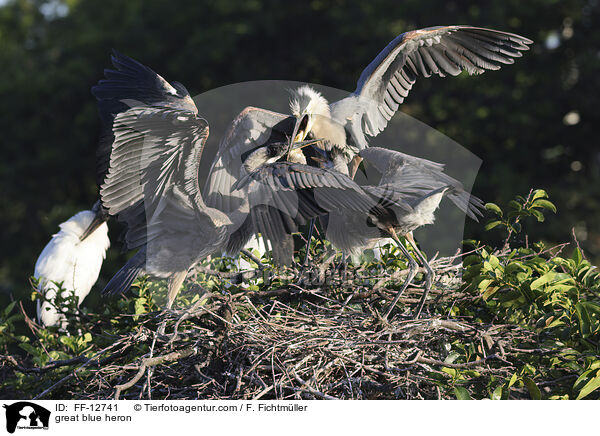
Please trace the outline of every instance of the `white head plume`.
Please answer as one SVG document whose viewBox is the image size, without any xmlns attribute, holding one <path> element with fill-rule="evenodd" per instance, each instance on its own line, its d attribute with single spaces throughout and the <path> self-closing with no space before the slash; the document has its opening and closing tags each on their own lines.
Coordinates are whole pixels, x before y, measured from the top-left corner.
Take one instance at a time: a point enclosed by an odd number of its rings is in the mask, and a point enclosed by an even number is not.
<svg viewBox="0 0 600 436">
<path fill-rule="evenodd" d="M 299 117 L 305 114 L 318 115 L 330 117 L 329 103 L 319 92 L 307 85 L 305 85 L 297 89 L 291 91 L 292 95 L 290 102 L 290 110 L 294 116 Z"/>
</svg>

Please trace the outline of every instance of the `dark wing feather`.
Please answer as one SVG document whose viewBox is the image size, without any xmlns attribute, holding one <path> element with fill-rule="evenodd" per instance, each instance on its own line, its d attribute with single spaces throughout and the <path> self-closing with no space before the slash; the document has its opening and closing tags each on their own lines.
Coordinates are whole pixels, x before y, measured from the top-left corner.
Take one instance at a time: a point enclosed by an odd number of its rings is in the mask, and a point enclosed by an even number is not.
<svg viewBox="0 0 600 436">
<path fill-rule="evenodd" d="M 126 243 L 130 250 L 146 243 L 146 228 L 147 218 L 168 211 L 169 221 L 175 224 L 179 221 L 191 225 L 195 215 L 195 210 L 202 201 L 199 191 L 198 180 L 198 168 L 203 147 L 208 135 L 208 125 L 206 121 L 190 112 L 161 107 L 134 107 L 116 116 L 113 129 L 115 139 L 110 157 L 110 166 L 104 182 L 101 187 L 101 195 L 103 203 L 110 213 L 127 223 Z"/>
<path fill-rule="evenodd" d="M 480 210 L 484 203 L 478 198 L 465 191 L 462 184 L 457 180 L 444 173 L 444 165 L 435 162 L 387 149 L 376 147 L 370 147 L 360 151 L 360 156 L 382 173 L 379 189 L 384 188 L 390 192 L 397 191 L 399 200 L 406 199 L 406 195 L 419 195 L 426 194 L 433 190 L 448 186 L 453 188 L 447 195 L 458 207 L 470 217 L 477 220 L 477 215 L 481 216 Z M 391 194 L 388 198 L 394 198 Z"/>
<path fill-rule="evenodd" d="M 248 107 L 242 111 L 230 125 L 220 145 L 214 160 L 204 189 L 203 196 L 208 206 L 217 208 L 226 213 L 232 212 L 239 209 L 244 200 L 240 192 L 234 192 L 233 186 L 243 175 L 242 168 L 243 156 L 252 150 L 271 142 L 279 142 L 287 140 L 292 133 L 294 125 L 293 117 L 262 109 Z"/>
<path fill-rule="evenodd" d="M 533 41 L 518 35 L 489 29 L 466 26 L 445 26 L 428 28 L 404 33 L 395 38 L 365 69 L 360 76 L 356 89 L 352 95 L 331 105 L 332 117 L 338 121 L 345 123 L 350 119 L 350 129 L 361 148 L 367 147 L 363 134 L 374 136 L 383 130 L 407 95 L 418 77 L 456 75 L 465 70 L 470 74 L 478 74 L 488 70 L 497 70 L 504 64 L 512 64 Z"/>
<path fill-rule="evenodd" d="M 98 110 L 102 121 L 102 127 L 100 143 L 97 152 L 97 177 L 98 185 L 103 183 L 109 164 L 111 148 L 114 141 L 113 128 L 113 123 L 116 116 L 132 107 L 141 106 L 157 106 L 179 110 L 196 114 L 198 111 L 186 88 L 176 81 L 171 84 L 151 69 L 131 58 L 114 50 L 111 59 L 114 69 L 104 69 L 105 79 L 100 80 L 92 89 L 92 94 L 96 97 Z"/>
<path fill-rule="evenodd" d="M 361 187 L 348 177 L 338 172 L 289 162 L 278 162 L 264 166 L 240 179 L 233 187 L 247 195 L 255 231 L 261 233 L 263 237 L 271 242 L 274 260 L 280 264 L 291 264 L 291 234 L 297 231 L 297 227 L 312 219 L 334 211 L 360 212 L 366 217 L 368 213 L 376 214 L 380 212 L 376 200 L 363 191 Z"/>
</svg>

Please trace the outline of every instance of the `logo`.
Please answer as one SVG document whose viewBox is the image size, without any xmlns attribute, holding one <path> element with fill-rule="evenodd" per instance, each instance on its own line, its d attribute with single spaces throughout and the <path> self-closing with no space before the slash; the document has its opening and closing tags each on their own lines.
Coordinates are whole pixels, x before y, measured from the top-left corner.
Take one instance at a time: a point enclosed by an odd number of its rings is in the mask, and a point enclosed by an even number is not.
<svg viewBox="0 0 600 436">
<path fill-rule="evenodd" d="M 8 405 L 4 405 L 6 416 L 6 428 L 9 433 L 14 433 L 16 429 L 48 429 L 49 421 L 51 412 L 43 407 L 30 402 L 23 401 Z"/>
</svg>

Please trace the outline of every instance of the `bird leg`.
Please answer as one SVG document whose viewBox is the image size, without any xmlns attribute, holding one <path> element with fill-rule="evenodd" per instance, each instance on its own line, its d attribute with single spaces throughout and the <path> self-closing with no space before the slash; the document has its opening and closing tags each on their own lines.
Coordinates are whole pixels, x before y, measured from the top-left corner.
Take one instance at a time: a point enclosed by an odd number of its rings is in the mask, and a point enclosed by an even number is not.
<svg viewBox="0 0 600 436">
<path fill-rule="evenodd" d="M 387 320 L 388 317 L 392 311 L 399 299 L 412 281 L 416 273 L 418 265 L 416 261 L 412 257 L 410 253 L 402 243 L 399 239 L 394 229 L 390 227 L 389 232 L 396 243 L 409 262 L 409 272 L 407 277 L 401 289 L 397 293 L 392 302 L 389 306 L 386 312 L 383 317 L 383 320 Z"/>
<path fill-rule="evenodd" d="M 257 268 L 260 270 L 264 269 L 264 266 L 259 258 L 257 257 L 248 250 L 246 249 L 241 249 L 243 250 L 239 251 L 252 261 L 257 264 Z M 266 242 L 265 245 L 266 247 Z"/>
<path fill-rule="evenodd" d="M 427 296 L 431 288 L 431 286 L 435 277 L 435 273 L 429 264 L 426 258 L 418 248 L 414 239 L 411 233 L 406 234 L 406 238 L 414 250 L 416 255 L 420 261 L 423 265 L 426 271 L 426 275 L 424 291 L 414 316 L 414 319 L 418 319 L 424 306 Z"/>
<path fill-rule="evenodd" d="M 342 257 L 339 264 L 335 268 L 338 273 L 339 273 L 340 277 L 340 278 L 344 283 L 346 281 L 348 266 L 348 258 L 347 254 L 343 252 Z"/>
<path fill-rule="evenodd" d="M 167 303 L 164 309 L 171 309 L 175 299 L 187 275 L 187 270 L 173 273 L 168 280 L 168 284 Z M 166 324 L 167 320 L 165 318 L 158 327 L 157 334 L 163 336 L 165 333 Z"/>
<path fill-rule="evenodd" d="M 175 299 L 184 281 L 187 274 L 187 270 L 176 272 L 172 274 L 168 281 L 168 289 L 166 309 L 171 309 Z"/>
<path fill-rule="evenodd" d="M 310 245 L 312 238 L 315 225 L 315 218 L 313 218 L 312 220 L 311 218 L 309 225 L 309 229 L 306 246 L 305 256 L 304 260 L 302 264 L 302 269 L 303 269 L 307 266 L 308 262 L 309 253 Z"/>
</svg>

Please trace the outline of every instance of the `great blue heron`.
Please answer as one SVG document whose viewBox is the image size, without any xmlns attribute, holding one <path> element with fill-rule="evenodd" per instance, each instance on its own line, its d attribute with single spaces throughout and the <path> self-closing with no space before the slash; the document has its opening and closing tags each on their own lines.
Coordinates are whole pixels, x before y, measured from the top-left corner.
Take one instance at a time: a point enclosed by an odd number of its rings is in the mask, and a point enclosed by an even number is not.
<svg viewBox="0 0 600 436">
<path fill-rule="evenodd" d="M 361 211 L 377 206 L 355 183 L 339 173 L 331 174 L 325 170 L 278 160 L 306 143 L 292 143 L 285 133 L 278 134 L 275 128 L 269 127 L 269 134 L 257 142 L 253 126 L 260 125 L 261 115 L 271 121 L 270 112 L 247 109 L 233 122 L 220 148 L 215 163 L 226 161 L 222 171 L 218 164 L 212 166 L 210 181 L 224 181 L 223 190 L 209 190 L 204 196 L 200 194 L 198 171 L 204 144 L 208 136 L 208 123 L 198 116 L 197 109 L 183 85 L 172 85 L 148 68 L 128 57 L 115 53 L 112 60 L 116 70 L 105 70 L 106 79 L 92 89 L 101 106 L 114 107 L 109 147 L 101 144 L 99 158 L 108 170 L 102 182 L 100 192 L 103 204 L 109 212 L 127 225 L 124 241 L 126 248 L 139 250 L 111 280 L 103 291 L 109 293 L 123 293 L 142 272 L 169 279 L 167 307 L 171 306 L 188 270 L 200 260 L 215 252 L 237 253 L 255 233 L 262 232 L 267 239 L 279 242 L 273 245 L 274 258 L 284 265 L 291 256 L 289 246 L 290 235 L 298 224 L 324 213 L 341 209 Z M 274 114 L 284 124 L 292 118 Z M 250 113 L 251 126 L 244 123 Z"/>
<path fill-rule="evenodd" d="M 125 56 L 115 53 L 112 58 L 115 69 L 105 69 L 105 78 L 92 88 L 101 113 L 107 114 L 105 137 L 98 150 L 99 172 L 101 180 L 100 193 L 104 207 L 127 226 L 124 239 L 125 247 L 130 250 L 138 249 L 137 253 L 115 274 L 104 289 L 104 293 L 124 293 L 143 271 L 155 276 L 169 279 L 167 301 L 167 307 L 171 307 L 190 267 L 219 248 L 228 238 L 227 225 L 231 223 L 227 215 L 204 204 L 198 184 L 198 168 L 203 146 L 208 134 L 208 123 L 197 114 L 197 109 L 185 88 L 179 84 L 171 84 L 145 66 Z"/>
<path fill-rule="evenodd" d="M 347 158 L 352 158 L 356 151 L 368 147 L 367 136 L 375 136 L 384 129 L 407 95 L 418 77 L 456 75 L 465 70 L 470 74 L 482 73 L 486 70 L 497 70 L 504 64 L 512 64 L 533 41 L 518 35 L 489 29 L 466 26 L 443 26 L 422 29 L 403 33 L 390 42 L 363 71 L 358 81 L 356 90 L 348 96 L 331 104 L 319 93 L 308 86 L 301 87 L 295 91 L 290 107 L 296 121 L 292 136 L 294 140 L 302 140 L 309 134 L 324 140 L 324 149 L 338 148 Z"/>
<path fill-rule="evenodd" d="M 465 26 L 443 26 L 422 29 L 403 33 L 390 42 L 385 48 L 363 71 L 358 81 L 356 90 L 348 96 L 331 104 L 318 92 L 308 86 L 302 86 L 293 92 L 290 108 L 296 120 L 292 136 L 293 140 L 302 140 L 309 136 L 322 139 L 323 149 L 331 154 L 329 165 L 353 178 L 361 159 L 357 153 L 368 146 L 367 136 L 375 136 L 382 131 L 393 116 L 419 76 L 428 77 L 433 74 L 443 77 L 449 74 L 454 76 L 465 70 L 470 74 L 482 73 L 486 70 L 497 70 L 504 64 L 511 64 L 532 41 L 522 36 L 490 29 Z M 314 224 L 311 220 L 308 237 L 307 254 Z M 316 159 L 307 161 L 313 165 L 322 165 L 323 160 Z"/>
<path fill-rule="evenodd" d="M 45 326 L 53 326 L 60 324 L 64 329 L 66 322 L 65 316 L 57 308 L 56 298 L 58 289 L 57 283 L 62 283 L 62 287 L 65 291 L 61 297 L 67 297 L 69 290 L 73 292 L 79 306 L 88 294 L 98 277 L 107 250 L 110 244 L 105 215 L 98 201 L 91 210 L 83 211 L 78 213 L 65 222 L 59 225 L 60 231 L 54 235 L 49 243 L 45 246 L 36 263 L 34 275 L 39 281 L 38 291 L 42 293 L 45 300 L 42 304 L 38 299 L 37 308 L 38 320 Z"/>
<path fill-rule="evenodd" d="M 197 109 L 185 87 L 178 83 L 171 84 L 147 67 L 117 53 L 113 57 L 114 70 L 105 70 L 106 79 L 92 89 L 100 104 L 108 108 L 106 138 L 99 150 L 99 174 L 103 175 L 110 164 L 109 174 L 103 179 L 102 199 L 111 212 L 127 223 L 126 244 L 128 249 L 142 248 L 107 285 L 108 292 L 121 292 L 144 270 L 160 277 L 170 276 L 169 305 L 190 266 L 219 247 L 232 254 L 237 252 L 259 228 L 282 242 L 273 247 L 274 257 L 285 264 L 290 252 L 292 222 L 269 205 L 252 208 L 245 189 L 256 185 L 238 183 L 247 173 L 246 159 L 257 150 L 269 150 L 269 145 L 302 140 L 308 135 L 324 141 L 324 149 L 340 149 L 335 168 L 352 176 L 355 168 L 344 169 L 358 151 L 367 146 L 366 135 L 374 136 L 384 128 L 418 76 L 457 74 L 464 69 L 473 74 L 499 68 L 502 63 L 511 63 L 531 41 L 517 35 L 486 29 L 463 26 L 448 26 L 408 32 L 393 40 L 361 74 L 356 92 L 332 105 L 309 87 L 300 88 L 290 103 L 292 117 L 251 107 L 245 109 L 234 121 L 222 141 L 212 166 L 204 192 L 200 195 L 197 177 L 199 159 L 208 130 L 207 123 L 197 116 Z M 312 174 L 308 179 L 298 179 L 301 189 L 323 188 L 304 184 L 315 179 Z M 314 207 L 297 215 L 301 219 L 324 208 Z M 183 248 L 172 244 L 187 233 Z M 282 174 L 261 175 L 275 182 Z M 164 222 L 179 222 L 169 230 Z M 333 179 L 326 173 L 318 183 Z M 277 193 L 272 201 L 282 200 Z M 168 239 L 169 232 L 179 234 Z"/>
<path fill-rule="evenodd" d="M 378 200 L 380 207 L 384 212 L 374 216 L 357 213 L 330 213 L 326 222 L 326 237 L 334 246 L 347 253 L 357 253 L 373 246 L 376 242 L 385 237 L 392 237 L 409 262 L 409 271 L 408 276 L 384 315 L 384 320 L 388 317 L 399 298 L 411 282 L 416 272 L 417 264 L 399 239 L 399 236 L 405 236 L 413 248 L 416 255 L 426 270 L 426 277 L 423 295 L 414 316 L 419 317 L 434 278 L 434 272 L 426 259 L 416 245 L 411 233 L 418 228 L 434 222 L 434 214 L 444 194 L 469 217 L 476 219 L 483 205 L 480 199 L 471 195 L 463 189 L 462 184 L 443 172 L 444 165 L 395 151 L 376 147 L 370 147 L 360 151 L 360 156 L 382 173 L 381 180 L 377 186 L 362 186 L 362 189 Z"/>
</svg>

